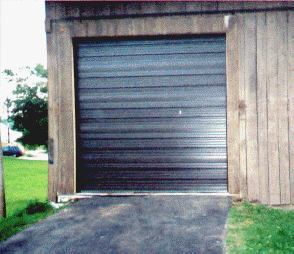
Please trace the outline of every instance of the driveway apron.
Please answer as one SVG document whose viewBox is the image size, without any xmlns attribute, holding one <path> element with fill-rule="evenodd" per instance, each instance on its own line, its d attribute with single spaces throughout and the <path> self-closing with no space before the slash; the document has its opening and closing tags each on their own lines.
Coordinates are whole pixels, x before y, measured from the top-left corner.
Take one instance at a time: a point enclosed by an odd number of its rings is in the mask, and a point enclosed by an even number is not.
<svg viewBox="0 0 294 254">
<path fill-rule="evenodd" d="M 123 253 L 166 253 L 170 252 L 207 253 L 221 253 L 225 252 L 226 221 L 231 204 L 231 198 L 226 196 L 167 195 L 147 195 L 145 196 L 113 196 L 105 197 L 95 196 L 91 198 L 81 200 L 18 233 L 0 244 L 0 252 L 53 252 L 57 253 L 70 252 Z"/>
</svg>

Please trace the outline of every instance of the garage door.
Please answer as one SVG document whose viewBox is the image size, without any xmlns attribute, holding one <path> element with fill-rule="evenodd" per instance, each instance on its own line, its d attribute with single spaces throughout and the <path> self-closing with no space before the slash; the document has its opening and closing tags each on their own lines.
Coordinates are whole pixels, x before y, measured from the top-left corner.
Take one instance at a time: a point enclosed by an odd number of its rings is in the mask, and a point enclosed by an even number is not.
<svg viewBox="0 0 294 254">
<path fill-rule="evenodd" d="M 226 69 L 225 36 L 208 36 L 206 37 L 126 40 L 102 40 L 77 42 L 75 46 L 76 74 L 77 187 L 77 191 L 158 191 L 227 192 L 226 121 Z"/>
</svg>

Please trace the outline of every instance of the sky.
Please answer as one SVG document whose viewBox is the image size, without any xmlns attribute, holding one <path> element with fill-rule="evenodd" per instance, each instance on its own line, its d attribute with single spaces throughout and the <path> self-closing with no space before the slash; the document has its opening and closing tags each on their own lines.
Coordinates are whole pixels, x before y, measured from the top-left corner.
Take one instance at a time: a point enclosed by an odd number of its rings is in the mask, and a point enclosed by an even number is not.
<svg viewBox="0 0 294 254">
<path fill-rule="evenodd" d="M 0 0 L 1 10 L 0 9 L 1 29 L 1 63 L 2 69 L 13 68 L 35 65 L 39 62 L 46 66 L 46 37 L 44 21 L 45 22 L 45 0 Z"/>
<path fill-rule="evenodd" d="M 41 63 L 47 69 L 46 33 L 45 32 L 45 0 L 0 0 L 0 74 L 6 69 L 10 69 L 15 72 L 17 72 L 19 68 L 29 66 L 33 69 L 37 63 Z M 10 95 L 15 88 L 12 83 L 7 84 L 3 75 L 1 75 L 0 92 L 0 107 L 6 97 Z M 0 109 L 0 114 L 2 113 Z"/>
</svg>

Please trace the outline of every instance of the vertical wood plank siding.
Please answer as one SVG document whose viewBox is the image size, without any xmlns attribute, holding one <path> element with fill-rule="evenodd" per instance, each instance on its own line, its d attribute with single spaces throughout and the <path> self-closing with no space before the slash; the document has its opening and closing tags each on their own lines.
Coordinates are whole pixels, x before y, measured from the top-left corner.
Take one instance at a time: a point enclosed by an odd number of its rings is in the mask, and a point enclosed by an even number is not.
<svg viewBox="0 0 294 254">
<path fill-rule="evenodd" d="M 265 42 L 267 41 L 266 30 L 266 13 L 257 13 L 257 65 L 257 114 L 258 123 L 257 121 L 258 131 L 258 143 L 259 183 L 260 199 L 263 204 L 269 204 L 270 199 L 269 198 L 268 157 L 267 136 L 267 83 L 266 79 L 267 59 L 267 46 Z"/>
<path fill-rule="evenodd" d="M 238 74 L 238 58 L 234 56 L 238 55 L 238 51 L 237 30 L 238 26 L 236 24 L 232 29 L 227 32 L 226 36 L 227 36 L 226 50 L 227 60 L 226 58 L 227 66 L 227 135 L 228 175 L 228 187 L 229 193 L 240 193 L 239 174 L 239 123 L 238 100 L 239 91 Z"/>
<path fill-rule="evenodd" d="M 288 46 L 287 55 L 287 75 L 288 99 L 288 103 L 289 121 L 288 129 L 289 145 L 289 150 L 290 164 L 289 168 L 290 172 L 290 184 L 291 190 L 290 188 L 291 200 L 291 204 L 293 204 L 294 202 L 294 172 L 293 168 L 294 162 L 294 127 L 293 129 L 294 122 L 294 118 L 293 120 L 294 114 L 293 110 L 294 102 L 294 88 L 293 83 L 294 77 L 293 54 L 293 23 L 294 21 L 293 16 L 293 12 L 289 12 L 287 18 L 287 33 L 288 31 L 287 38 L 287 48 Z"/>
<path fill-rule="evenodd" d="M 278 106 L 277 102 L 278 75 L 278 61 L 277 54 L 278 50 L 277 37 L 277 16 L 275 12 L 271 13 L 267 13 L 267 63 L 268 61 L 267 67 L 268 99 L 268 146 L 269 166 L 270 204 L 279 204 L 280 202 L 279 165 L 278 136 Z"/>
<path fill-rule="evenodd" d="M 290 144 L 290 138 L 294 135 L 290 131 L 294 128 L 291 119 L 291 90 L 293 79 L 290 75 L 291 61 L 291 53 L 292 37 L 288 34 L 293 23 L 289 17 L 293 14 L 286 12 L 263 12 L 254 14 L 238 14 L 239 66 L 239 76 L 240 126 L 240 178 L 241 196 L 252 200 L 256 200 L 264 204 L 278 205 L 291 203 L 290 171 L 294 164 L 290 159 L 294 149 Z"/>
<path fill-rule="evenodd" d="M 245 65 L 244 61 L 238 60 L 239 66 L 239 157 L 239 164 L 240 192 L 240 196 L 247 199 L 247 172 L 246 139 L 246 118 L 245 111 L 246 113 L 245 96 Z M 245 59 L 245 35 L 244 31 L 245 23 L 243 16 L 239 15 L 238 20 L 238 38 L 239 52 L 238 59 Z"/>
<path fill-rule="evenodd" d="M 246 124 L 247 162 L 247 178 L 248 196 L 249 200 L 258 200 L 259 198 L 258 166 L 257 133 L 257 121 L 256 98 L 256 82 L 257 84 L 256 75 L 257 70 L 256 61 L 256 13 L 250 13 L 245 16 L 245 54 L 244 58 L 245 66 L 245 75 L 244 79 L 246 112 Z"/>
<path fill-rule="evenodd" d="M 278 121 L 279 135 L 279 164 L 281 199 L 281 204 L 286 204 L 290 203 L 290 192 L 288 191 L 290 187 L 289 170 L 289 158 L 288 121 L 288 106 L 287 71 L 286 54 L 287 56 L 287 16 L 282 13 L 277 13 L 277 34 L 278 40 L 277 42 L 279 47 L 278 50 L 278 100 L 277 104 L 279 105 L 278 109 L 279 123 Z"/>
<path fill-rule="evenodd" d="M 240 2 L 152 2 L 118 3 L 105 2 L 97 4 L 90 2 L 48 2 L 46 4 L 46 22 L 48 57 L 49 105 L 49 136 L 53 141 L 54 163 L 49 165 L 48 198 L 53 201 L 58 193 L 75 193 L 75 117 L 74 104 L 73 38 L 112 36 L 140 36 L 206 34 L 226 34 L 227 52 L 227 127 L 229 192 L 251 200 L 256 200 L 264 204 L 276 205 L 293 203 L 293 181 L 290 180 L 293 175 L 293 95 L 293 63 L 292 59 L 293 31 L 293 11 L 284 9 L 293 7 L 293 2 L 256 2 L 252 3 Z M 227 30 L 224 26 L 224 16 L 231 12 L 235 12 L 236 23 Z"/>
</svg>

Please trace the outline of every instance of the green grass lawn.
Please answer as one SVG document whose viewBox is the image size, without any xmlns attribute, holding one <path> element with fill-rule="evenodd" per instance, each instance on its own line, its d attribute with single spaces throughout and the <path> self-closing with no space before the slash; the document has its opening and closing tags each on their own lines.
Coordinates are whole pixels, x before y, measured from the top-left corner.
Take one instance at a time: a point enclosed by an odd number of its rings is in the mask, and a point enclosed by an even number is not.
<svg viewBox="0 0 294 254">
<path fill-rule="evenodd" d="M 55 212 L 47 201 L 47 193 L 48 165 L 46 161 L 24 160 L 6 156 L 3 158 L 4 168 L 4 178 L 6 202 L 7 218 L 0 218 L 0 241 L 4 240 L 31 224 L 35 223 L 51 214 Z"/>
<path fill-rule="evenodd" d="M 3 160 L 4 166 L 4 170 L 5 192 L 6 196 L 7 216 L 12 215 L 16 210 L 25 208 L 29 200 L 37 199 L 44 202 L 47 198 L 48 165 L 48 161 L 42 161 L 26 160 L 10 157 L 4 156 Z"/>
<path fill-rule="evenodd" d="M 243 202 L 235 202 L 229 214 L 226 243 L 227 245 L 227 251 L 230 253 L 242 253 L 265 252 L 293 253 L 294 249 L 293 244 L 294 222 L 294 211 L 267 207 L 262 205 Z"/>
</svg>

